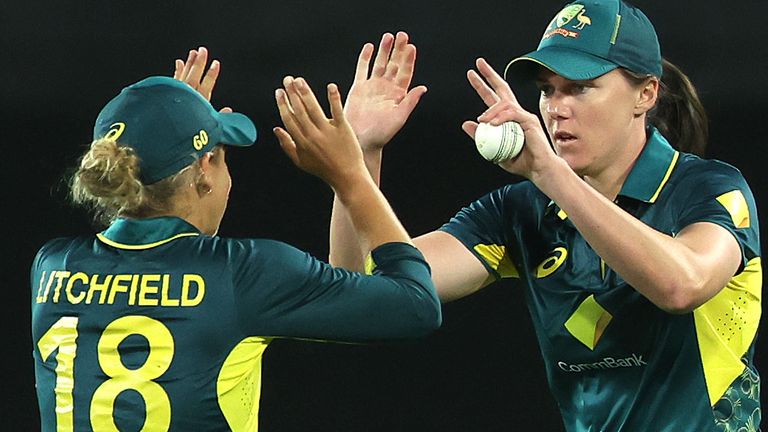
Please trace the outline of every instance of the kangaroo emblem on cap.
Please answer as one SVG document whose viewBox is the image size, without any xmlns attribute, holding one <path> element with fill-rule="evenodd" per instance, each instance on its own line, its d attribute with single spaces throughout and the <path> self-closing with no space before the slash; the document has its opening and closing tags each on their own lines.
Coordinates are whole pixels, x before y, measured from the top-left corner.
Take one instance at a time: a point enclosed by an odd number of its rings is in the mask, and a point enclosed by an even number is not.
<svg viewBox="0 0 768 432">
<path fill-rule="evenodd" d="M 580 30 L 585 29 L 583 28 L 587 25 L 591 25 L 592 23 L 590 18 L 584 14 L 586 11 L 586 9 L 581 9 L 576 17 L 576 18 L 579 22 L 579 24 L 575 25 L 574 28 Z"/>
</svg>

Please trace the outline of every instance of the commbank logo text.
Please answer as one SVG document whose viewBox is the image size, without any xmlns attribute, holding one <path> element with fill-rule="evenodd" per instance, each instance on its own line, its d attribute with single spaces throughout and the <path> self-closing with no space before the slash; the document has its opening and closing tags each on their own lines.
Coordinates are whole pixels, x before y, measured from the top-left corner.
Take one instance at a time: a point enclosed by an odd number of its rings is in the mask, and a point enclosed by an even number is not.
<svg viewBox="0 0 768 432">
<path fill-rule="evenodd" d="M 630 357 L 621 358 L 607 357 L 598 362 L 590 363 L 571 364 L 561 361 L 557 363 L 560 369 L 566 372 L 572 372 L 576 373 L 595 370 L 605 370 L 621 368 L 638 367 L 647 365 L 647 362 L 643 360 L 643 356 L 632 353 Z"/>
</svg>

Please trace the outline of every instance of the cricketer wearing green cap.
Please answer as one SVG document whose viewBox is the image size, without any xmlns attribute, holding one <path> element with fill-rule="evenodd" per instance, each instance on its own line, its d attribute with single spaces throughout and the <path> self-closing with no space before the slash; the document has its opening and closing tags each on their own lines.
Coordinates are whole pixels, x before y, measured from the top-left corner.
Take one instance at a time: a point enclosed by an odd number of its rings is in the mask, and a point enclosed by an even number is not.
<svg viewBox="0 0 768 432">
<path fill-rule="evenodd" d="M 82 159 L 71 186 L 75 202 L 89 204 L 111 224 L 99 234 L 51 240 L 40 249 L 31 267 L 33 352 L 42 431 L 258 431 L 262 356 L 272 340 L 283 336 L 324 340 L 363 341 L 423 336 L 440 325 L 440 305 L 431 280 L 429 268 L 366 173 L 358 144 L 344 118 L 338 91 L 329 93 L 334 123 L 324 117 L 311 145 L 295 130 L 316 127 L 305 115 L 297 115 L 304 106 L 323 112 L 311 91 L 304 87 L 301 96 L 292 81 L 278 92 L 278 106 L 288 131 L 276 127 L 278 137 L 296 164 L 316 174 L 339 192 L 355 198 L 348 205 L 357 206 L 366 248 L 371 248 L 368 275 L 336 269 L 283 242 L 264 239 L 239 239 L 216 237 L 231 185 L 224 146 L 252 146 L 257 134 L 253 123 L 243 114 L 216 111 L 192 85 L 166 77 L 151 77 L 124 88 L 99 114 L 94 130 L 94 140 Z M 290 111 L 286 94 L 299 103 Z"/>
<path fill-rule="evenodd" d="M 706 119 L 692 84 L 680 70 L 662 58 L 654 26 L 640 10 L 620 0 L 586 0 L 569 3 L 550 21 L 536 50 L 516 58 L 506 67 L 506 78 L 536 83 L 540 90 L 539 117 L 520 106 L 509 84 L 482 58 L 466 77 L 488 108 L 482 115 L 461 125 L 472 138 L 480 121 L 498 125 L 509 120 L 519 123 L 526 136 L 521 154 L 499 166 L 527 180 L 499 188 L 465 207 L 441 228 L 413 239 L 429 263 L 442 302 L 469 295 L 500 278 L 512 279 L 528 305 L 551 388 L 567 431 L 679 432 L 756 431 L 761 421 L 759 375 L 752 360 L 761 311 L 762 268 L 757 211 L 753 195 L 739 170 L 725 163 L 699 157 L 707 142 Z M 360 109 L 371 123 L 384 120 L 363 109 L 377 100 L 349 97 L 346 110 L 351 119 Z M 371 172 L 379 171 L 380 154 L 369 152 Z M 355 242 L 337 237 L 331 248 L 337 249 Z M 336 260 L 332 263 L 355 269 L 350 261 Z M 336 217 L 331 224 L 336 231 L 344 221 Z"/>
</svg>

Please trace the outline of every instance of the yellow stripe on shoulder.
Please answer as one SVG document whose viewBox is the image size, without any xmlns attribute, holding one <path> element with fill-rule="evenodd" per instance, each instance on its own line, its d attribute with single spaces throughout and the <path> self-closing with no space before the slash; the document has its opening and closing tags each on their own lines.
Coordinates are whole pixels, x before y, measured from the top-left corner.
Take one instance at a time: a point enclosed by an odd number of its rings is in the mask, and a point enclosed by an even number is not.
<svg viewBox="0 0 768 432">
<path fill-rule="evenodd" d="M 482 257 L 485 262 L 499 274 L 501 278 L 519 278 L 520 276 L 519 271 L 511 260 L 506 252 L 506 247 L 502 245 L 488 245 L 478 244 L 473 249 Z"/>
<path fill-rule="evenodd" d="M 371 253 L 369 253 L 366 257 L 364 265 L 364 274 L 368 275 L 372 275 L 375 270 L 377 266 L 373 258 Z"/>
<path fill-rule="evenodd" d="M 737 189 L 719 196 L 717 200 L 729 213 L 736 228 L 750 228 L 750 219 L 749 208 L 745 198 L 741 191 Z"/>
</svg>

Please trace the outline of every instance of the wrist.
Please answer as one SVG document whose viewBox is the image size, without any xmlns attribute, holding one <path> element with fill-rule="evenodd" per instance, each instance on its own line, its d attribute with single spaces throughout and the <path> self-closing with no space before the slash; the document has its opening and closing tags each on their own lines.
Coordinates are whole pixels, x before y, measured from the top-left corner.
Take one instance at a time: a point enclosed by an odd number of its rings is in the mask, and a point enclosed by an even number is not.
<svg viewBox="0 0 768 432">
<path fill-rule="evenodd" d="M 359 200 L 359 198 L 370 194 L 372 189 L 378 189 L 368 173 L 362 168 L 347 176 L 342 180 L 331 186 L 337 198 L 342 204 L 346 206 L 350 203 Z"/>
<path fill-rule="evenodd" d="M 559 179 L 561 179 L 564 173 L 566 174 L 570 173 L 575 174 L 565 160 L 553 154 L 546 162 L 541 164 L 531 171 L 530 179 L 539 189 L 552 198 L 547 191 L 551 190 Z"/>
</svg>

